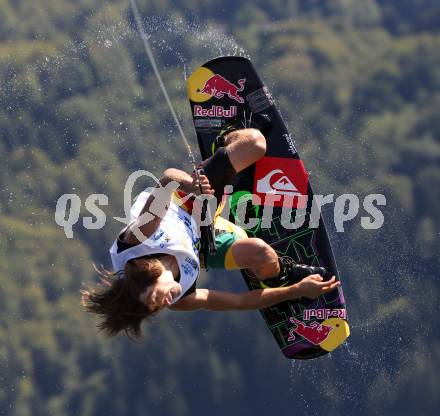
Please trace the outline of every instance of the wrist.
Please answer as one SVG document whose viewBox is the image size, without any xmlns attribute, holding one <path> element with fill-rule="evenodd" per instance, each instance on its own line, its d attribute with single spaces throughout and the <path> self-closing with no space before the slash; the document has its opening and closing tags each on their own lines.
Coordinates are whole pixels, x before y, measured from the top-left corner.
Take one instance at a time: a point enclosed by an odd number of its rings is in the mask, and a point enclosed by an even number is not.
<svg viewBox="0 0 440 416">
<path fill-rule="evenodd" d="M 304 296 L 304 293 L 303 288 L 300 281 L 288 287 L 290 294 L 292 297 L 290 298 L 300 298 Z"/>
</svg>

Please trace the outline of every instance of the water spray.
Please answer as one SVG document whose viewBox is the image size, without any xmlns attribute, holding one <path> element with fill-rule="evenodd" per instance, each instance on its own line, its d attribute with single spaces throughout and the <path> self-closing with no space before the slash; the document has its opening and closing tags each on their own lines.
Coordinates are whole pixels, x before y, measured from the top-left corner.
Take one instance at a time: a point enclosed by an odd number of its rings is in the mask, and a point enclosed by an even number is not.
<svg viewBox="0 0 440 416">
<path fill-rule="evenodd" d="M 149 37 L 146 33 L 143 27 L 139 11 L 137 5 L 136 0 L 130 0 L 130 4 L 135 20 L 144 48 L 166 101 L 188 153 L 189 158 L 193 166 L 200 192 L 202 193 L 202 189 L 200 183 L 200 174 L 203 174 L 203 170 L 198 168 L 194 154 L 190 145 L 186 137 L 173 105 L 169 97 L 167 90 L 163 81 L 159 70 L 149 41 Z M 206 227 L 201 227 L 202 241 L 204 236 L 208 243 L 208 248 L 209 252 L 216 252 L 215 237 L 215 233 L 211 214 L 207 206 L 204 211 L 210 225 Z"/>
</svg>

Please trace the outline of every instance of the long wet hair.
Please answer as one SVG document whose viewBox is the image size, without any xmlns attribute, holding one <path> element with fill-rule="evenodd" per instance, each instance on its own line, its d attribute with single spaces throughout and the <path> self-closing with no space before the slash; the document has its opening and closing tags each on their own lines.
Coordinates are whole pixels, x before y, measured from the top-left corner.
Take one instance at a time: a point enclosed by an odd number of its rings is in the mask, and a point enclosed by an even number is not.
<svg viewBox="0 0 440 416">
<path fill-rule="evenodd" d="M 151 285 L 156 281 L 163 271 L 163 267 L 158 258 L 142 257 L 127 262 L 123 271 L 113 273 L 101 267 L 93 266 L 100 277 L 101 283 L 82 291 L 82 303 L 87 311 L 98 315 L 101 319 L 97 325 L 98 329 L 102 331 L 109 337 L 114 336 L 123 331 L 131 340 L 140 341 L 142 337 L 141 324 L 143 320 L 157 313 L 158 307 L 149 307 L 139 300 L 139 296 Z"/>
</svg>

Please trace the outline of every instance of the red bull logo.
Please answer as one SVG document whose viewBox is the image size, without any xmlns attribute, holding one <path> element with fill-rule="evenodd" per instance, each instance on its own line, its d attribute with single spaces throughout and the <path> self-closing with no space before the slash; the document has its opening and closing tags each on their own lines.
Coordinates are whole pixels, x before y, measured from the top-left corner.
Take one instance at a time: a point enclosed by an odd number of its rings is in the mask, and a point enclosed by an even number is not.
<svg viewBox="0 0 440 416">
<path fill-rule="evenodd" d="M 295 333 L 301 336 L 314 345 L 318 345 L 325 341 L 334 327 L 321 324 L 315 321 L 308 325 L 301 321 L 295 318 L 290 318 L 291 323 L 294 323 L 296 326 L 290 329 L 288 341 L 290 342 L 295 340 Z"/>
<path fill-rule="evenodd" d="M 299 336 L 314 345 L 318 345 L 326 351 L 330 352 L 343 343 L 347 339 L 350 334 L 350 330 L 348 324 L 345 320 L 338 317 L 332 317 L 323 321 L 322 323 L 315 321 L 307 325 L 304 322 L 292 317 L 288 320 L 295 326 L 290 328 L 288 342 L 293 342 Z"/>
<path fill-rule="evenodd" d="M 227 95 L 231 99 L 239 103 L 244 103 L 244 99 L 238 93 L 243 91 L 246 80 L 245 78 L 238 80 L 238 86 L 232 83 L 219 74 L 215 74 L 206 81 L 202 89 L 197 91 L 204 94 L 208 94 L 215 98 L 220 99 Z"/>
</svg>

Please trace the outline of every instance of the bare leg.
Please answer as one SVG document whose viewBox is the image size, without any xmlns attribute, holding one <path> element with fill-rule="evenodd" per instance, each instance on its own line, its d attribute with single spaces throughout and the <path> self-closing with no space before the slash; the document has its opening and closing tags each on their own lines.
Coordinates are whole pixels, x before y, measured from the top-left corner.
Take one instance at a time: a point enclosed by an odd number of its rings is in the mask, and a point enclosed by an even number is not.
<svg viewBox="0 0 440 416">
<path fill-rule="evenodd" d="M 235 171 L 236 172 L 240 172 L 263 157 L 266 151 L 266 140 L 259 130 L 249 128 L 251 129 L 245 129 L 234 131 L 228 134 L 225 139 L 225 148 L 230 162 Z M 209 165 L 213 156 L 203 160 L 202 165 L 205 166 Z"/>
<path fill-rule="evenodd" d="M 248 128 L 231 132 L 227 135 L 225 140 L 226 150 L 232 165 L 237 173 L 239 172 L 263 157 L 266 151 L 266 141 L 260 130 Z"/>
<path fill-rule="evenodd" d="M 248 238 L 235 241 L 231 248 L 235 262 L 243 269 L 249 269 L 256 275 L 258 279 L 262 280 L 273 277 L 278 276 L 280 272 L 278 257 L 275 251 L 269 245 L 259 238 Z"/>
</svg>

